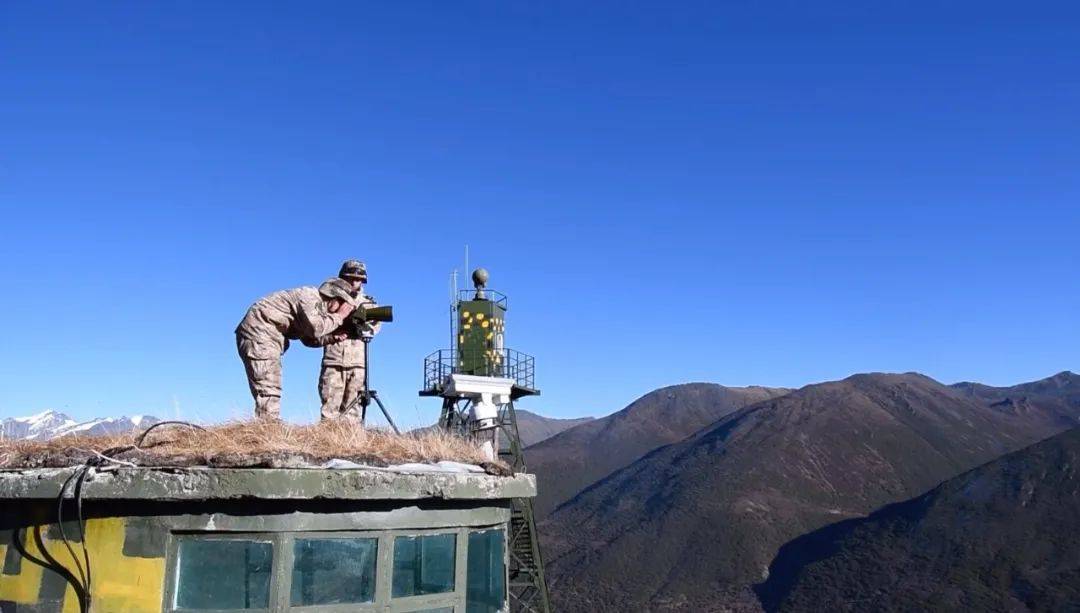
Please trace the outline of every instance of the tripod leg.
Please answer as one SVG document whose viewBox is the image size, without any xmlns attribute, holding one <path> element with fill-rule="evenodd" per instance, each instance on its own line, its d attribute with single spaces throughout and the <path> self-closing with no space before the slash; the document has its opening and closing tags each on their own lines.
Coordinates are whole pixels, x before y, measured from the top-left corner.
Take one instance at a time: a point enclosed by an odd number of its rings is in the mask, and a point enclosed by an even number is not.
<svg viewBox="0 0 1080 613">
<path fill-rule="evenodd" d="M 389 412 L 386 408 L 377 394 L 373 394 L 373 398 L 378 405 L 386 419 L 396 434 L 400 434 L 400 431 L 391 417 Z"/>
<path fill-rule="evenodd" d="M 349 403 L 346 408 L 342 413 L 342 415 L 347 415 L 355 408 L 359 407 L 360 419 L 360 425 L 363 425 L 363 421 L 366 414 L 366 407 L 363 401 L 364 393 L 362 389 Z"/>
</svg>

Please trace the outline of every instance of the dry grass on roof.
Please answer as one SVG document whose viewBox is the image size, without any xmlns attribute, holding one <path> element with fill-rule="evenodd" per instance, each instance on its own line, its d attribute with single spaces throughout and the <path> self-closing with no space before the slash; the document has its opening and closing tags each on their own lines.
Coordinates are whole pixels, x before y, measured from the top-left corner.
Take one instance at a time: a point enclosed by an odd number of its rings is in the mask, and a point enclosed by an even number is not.
<svg viewBox="0 0 1080 613">
<path fill-rule="evenodd" d="M 312 425 L 297 425 L 271 420 L 250 420 L 200 427 L 172 424 L 155 427 L 140 441 L 141 431 L 119 435 L 95 436 L 70 435 L 46 441 L 0 440 L 0 468 L 37 468 L 74 466 L 90 461 L 108 465 L 132 464 L 147 467 L 186 467 L 190 466 L 290 468 L 318 466 L 332 459 L 343 459 L 367 465 L 382 466 L 414 462 L 429 463 L 447 460 L 480 465 L 492 474 L 508 474 L 508 467 L 502 462 L 487 463 L 476 444 L 438 430 L 400 434 L 378 429 L 365 429 L 344 420 L 331 420 Z"/>
</svg>

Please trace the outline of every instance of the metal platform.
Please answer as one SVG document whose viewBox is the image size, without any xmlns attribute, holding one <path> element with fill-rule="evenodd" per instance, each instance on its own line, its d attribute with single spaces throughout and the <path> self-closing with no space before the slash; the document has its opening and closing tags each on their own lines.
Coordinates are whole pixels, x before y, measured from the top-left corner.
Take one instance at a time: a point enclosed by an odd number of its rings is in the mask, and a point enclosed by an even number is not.
<svg viewBox="0 0 1080 613">
<path fill-rule="evenodd" d="M 454 349 L 442 349 L 434 352 L 424 359 L 424 383 L 420 395 L 425 397 L 442 396 L 446 389 L 448 377 L 452 374 L 461 374 L 512 379 L 513 383 L 512 398 L 516 399 L 525 396 L 540 395 L 539 391 L 535 386 L 535 361 L 533 356 L 511 349 L 491 350 L 491 354 L 486 354 L 482 365 L 466 368 L 462 364 L 476 364 L 481 361 L 470 359 L 476 356 L 462 355 Z"/>
</svg>

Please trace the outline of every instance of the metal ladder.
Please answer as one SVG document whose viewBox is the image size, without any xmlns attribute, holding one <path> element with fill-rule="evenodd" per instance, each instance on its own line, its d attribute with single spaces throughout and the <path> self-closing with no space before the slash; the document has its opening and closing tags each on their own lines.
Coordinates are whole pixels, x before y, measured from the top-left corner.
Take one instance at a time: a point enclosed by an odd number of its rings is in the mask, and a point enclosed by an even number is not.
<svg viewBox="0 0 1080 613">
<path fill-rule="evenodd" d="M 511 603 L 511 610 L 529 613 L 548 613 L 552 612 L 545 576 L 531 498 L 516 498 L 511 500 L 511 518 L 508 542 L 509 563 L 509 592 Z M 500 430 L 506 435 L 507 447 L 499 449 L 499 457 L 508 463 L 515 474 L 526 472 L 524 455 L 521 445 L 513 401 L 503 407 L 500 417 Z"/>
</svg>

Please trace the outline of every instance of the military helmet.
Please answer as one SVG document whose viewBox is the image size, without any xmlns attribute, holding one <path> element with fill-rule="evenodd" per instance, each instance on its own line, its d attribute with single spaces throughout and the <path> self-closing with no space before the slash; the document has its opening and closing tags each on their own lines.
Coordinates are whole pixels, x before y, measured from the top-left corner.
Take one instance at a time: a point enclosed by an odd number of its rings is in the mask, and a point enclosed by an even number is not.
<svg viewBox="0 0 1080 613">
<path fill-rule="evenodd" d="M 351 287 L 347 282 L 340 278 L 334 277 L 323 282 L 319 287 L 319 293 L 326 298 L 337 298 L 351 305 L 355 306 L 358 302 L 352 291 Z"/>
<path fill-rule="evenodd" d="M 362 262 L 354 259 L 344 261 L 337 276 L 343 279 L 357 279 L 366 283 L 367 279 L 366 265 Z"/>
</svg>

